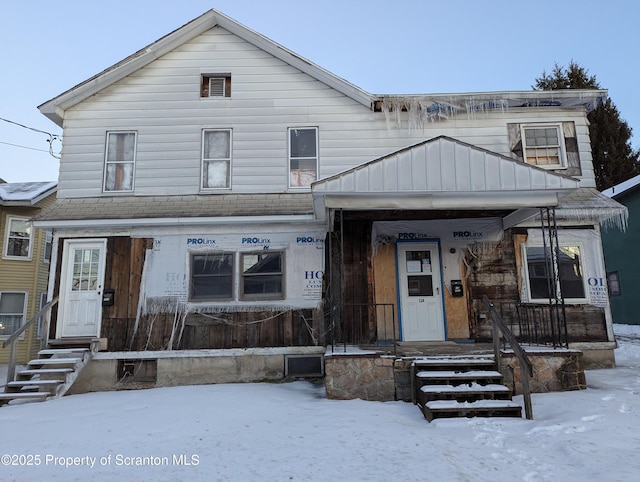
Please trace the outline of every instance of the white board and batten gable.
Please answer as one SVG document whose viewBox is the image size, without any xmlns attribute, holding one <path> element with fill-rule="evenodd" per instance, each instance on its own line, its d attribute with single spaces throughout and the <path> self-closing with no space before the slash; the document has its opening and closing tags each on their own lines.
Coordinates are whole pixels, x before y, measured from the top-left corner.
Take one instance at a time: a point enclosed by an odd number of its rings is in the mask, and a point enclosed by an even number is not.
<svg viewBox="0 0 640 482">
<path fill-rule="evenodd" d="M 519 162 L 447 137 L 439 137 L 410 147 L 313 184 L 312 189 L 316 214 L 324 213 L 326 209 L 344 208 L 349 209 L 507 209 L 557 205 L 559 195 L 567 193 L 578 188 L 578 180 Z"/>
</svg>

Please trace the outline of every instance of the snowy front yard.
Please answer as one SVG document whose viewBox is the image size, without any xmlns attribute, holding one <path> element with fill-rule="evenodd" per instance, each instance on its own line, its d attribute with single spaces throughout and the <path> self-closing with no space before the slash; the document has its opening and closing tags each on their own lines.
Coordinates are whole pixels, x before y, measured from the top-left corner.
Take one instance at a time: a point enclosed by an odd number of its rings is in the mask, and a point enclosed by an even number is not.
<svg viewBox="0 0 640 482">
<path fill-rule="evenodd" d="M 614 325 L 621 347 L 616 351 L 617 369 L 587 371 L 587 391 L 533 395 L 534 420 L 504 418 L 496 419 L 441 419 L 428 424 L 416 406 L 403 402 L 334 401 L 324 398 L 324 388 L 310 383 L 213 385 L 75 395 L 43 403 L 0 407 L 0 481 L 58 480 L 108 481 L 114 480 L 167 481 L 193 480 L 222 481 L 346 480 L 350 481 L 417 480 L 458 481 L 636 481 L 640 473 L 640 435 L 640 326 Z"/>
</svg>

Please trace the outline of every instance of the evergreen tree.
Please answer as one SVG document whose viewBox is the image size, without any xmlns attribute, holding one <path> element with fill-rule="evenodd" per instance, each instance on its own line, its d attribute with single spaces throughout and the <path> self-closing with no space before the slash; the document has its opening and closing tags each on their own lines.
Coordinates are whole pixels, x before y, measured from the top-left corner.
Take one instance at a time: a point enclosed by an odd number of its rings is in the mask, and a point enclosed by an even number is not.
<svg viewBox="0 0 640 482">
<path fill-rule="evenodd" d="M 590 136 L 596 184 L 597 189 L 601 191 L 615 185 L 640 173 L 640 151 L 633 149 L 631 145 L 632 130 L 622 118 L 615 104 L 607 97 L 604 102 L 588 114 L 588 119 L 590 123 Z M 594 75 L 589 75 L 587 70 L 572 60 L 566 69 L 556 63 L 552 71 L 548 75 L 544 70 L 541 77 L 536 79 L 534 90 L 587 89 L 601 89 Z"/>
</svg>

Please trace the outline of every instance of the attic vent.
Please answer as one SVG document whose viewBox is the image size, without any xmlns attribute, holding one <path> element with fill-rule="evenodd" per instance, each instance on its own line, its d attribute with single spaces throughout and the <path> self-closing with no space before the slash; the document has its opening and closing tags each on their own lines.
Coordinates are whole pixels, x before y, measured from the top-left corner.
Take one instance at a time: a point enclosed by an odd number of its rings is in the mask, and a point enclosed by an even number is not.
<svg viewBox="0 0 640 482">
<path fill-rule="evenodd" d="M 212 74 L 208 75 L 202 75 L 201 86 L 201 97 L 230 97 L 231 89 L 231 78 L 230 74 Z"/>
<path fill-rule="evenodd" d="M 290 377 L 322 377 L 324 374 L 324 370 L 323 355 L 285 355 L 285 376 Z"/>
</svg>

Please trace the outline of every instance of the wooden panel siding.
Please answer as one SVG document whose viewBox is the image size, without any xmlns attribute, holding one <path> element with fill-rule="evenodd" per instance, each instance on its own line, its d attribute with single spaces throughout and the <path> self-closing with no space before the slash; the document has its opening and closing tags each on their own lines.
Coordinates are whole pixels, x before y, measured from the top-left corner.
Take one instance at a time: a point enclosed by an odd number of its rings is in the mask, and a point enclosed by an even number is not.
<svg viewBox="0 0 640 482">
<path fill-rule="evenodd" d="M 476 114 L 472 117 L 461 114 L 449 120 L 428 123 L 421 129 L 407 129 L 407 113 L 403 113 L 405 126 L 399 129 L 393 121 L 388 124 L 383 112 L 375 112 L 217 26 L 69 110 L 65 117 L 64 159 L 59 177 L 59 197 L 102 196 L 105 134 L 107 130 L 135 130 L 138 134 L 135 177 L 135 195 L 194 194 L 199 191 L 200 175 L 201 132 L 203 128 L 233 128 L 232 181 L 233 192 L 282 192 L 288 190 L 287 127 L 315 126 L 319 128 L 319 175 L 326 177 L 377 158 L 412 144 L 440 135 L 446 135 L 509 156 L 506 122 L 525 122 L 553 118 L 555 111 L 558 121 L 575 120 L 580 148 L 588 150 L 586 122 L 568 112 L 551 108 L 540 113 L 517 109 Z M 200 98 L 200 73 L 230 72 L 232 76 L 232 96 L 228 98 Z"/>
<path fill-rule="evenodd" d="M 325 344 L 325 330 L 320 311 L 313 310 L 290 310 L 283 313 L 263 312 L 201 314 L 188 314 L 182 327 L 182 320 L 176 319 L 174 313 L 144 316 L 140 321 L 137 330 L 134 334 L 135 319 L 111 319 L 109 329 L 102 332 L 108 340 L 109 351 L 184 349 L 220 349 L 289 346 L 312 346 Z"/>
</svg>

